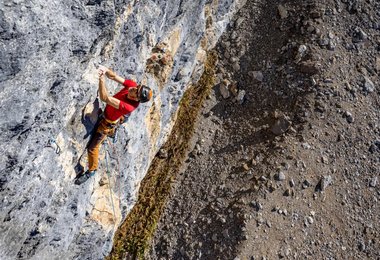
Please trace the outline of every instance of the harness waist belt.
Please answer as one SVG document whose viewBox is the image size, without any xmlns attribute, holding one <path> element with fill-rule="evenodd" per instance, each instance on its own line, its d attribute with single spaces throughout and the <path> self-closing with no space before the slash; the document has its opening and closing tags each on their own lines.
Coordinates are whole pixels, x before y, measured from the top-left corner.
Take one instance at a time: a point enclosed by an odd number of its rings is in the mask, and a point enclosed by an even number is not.
<svg viewBox="0 0 380 260">
<path fill-rule="evenodd" d="M 115 124 L 120 120 L 118 119 L 114 121 L 112 121 L 108 119 L 105 117 L 103 118 L 105 119 L 107 123 L 114 124 Z"/>
</svg>

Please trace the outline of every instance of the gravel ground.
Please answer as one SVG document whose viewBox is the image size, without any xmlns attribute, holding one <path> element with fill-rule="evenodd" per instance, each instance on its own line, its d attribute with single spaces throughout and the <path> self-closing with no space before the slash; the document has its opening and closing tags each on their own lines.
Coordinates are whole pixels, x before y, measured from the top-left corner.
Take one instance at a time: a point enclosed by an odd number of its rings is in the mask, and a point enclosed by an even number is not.
<svg viewBox="0 0 380 260">
<path fill-rule="evenodd" d="M 171 195 L 157 228 L 147 259 L 274 259 L 278 258 L 343 259 L 379 259 L 380 170 L 380 114 L 379 110 L 380 40 L 380 2 L 372 0 L 362 1 L 348 0 L 296 1 L 247 1 L 221 39 L 216 49 L 219 55 L 216 78 L 217 82 L 198 119 L 198 126 L 186 161 L 173 186 Z"/>
</svg>

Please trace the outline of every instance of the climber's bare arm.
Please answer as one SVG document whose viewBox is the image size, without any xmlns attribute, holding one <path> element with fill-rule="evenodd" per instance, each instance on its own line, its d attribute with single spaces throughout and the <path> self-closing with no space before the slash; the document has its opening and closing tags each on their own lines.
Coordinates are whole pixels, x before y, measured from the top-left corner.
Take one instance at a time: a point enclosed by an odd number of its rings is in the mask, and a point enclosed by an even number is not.
<svg viewBox="0 0 380 260">
<path fill-rule="evenodd" d="M 121 84 L 123 84 L 125 80 L 125 79 L 115 74 L 116 75 L 112 78 L 109 78 Z"/>
<path fill-rule="evenodd" d="M 105 79 L 104 74 L 102 70 L 99 70 L 99 95 L 101 100 L 107 104 L 117 109 L 119 109 L 120 104 L 120 100 L 108 95 L 107 90 L 105 84 Z"/>
<path fill-rule="evenodd" d="M 100 65 L 99 67 L 99 71 L 100 70 L 110 79 L 115 81 L 120 84 L 123 84 L 125 80 L 125 79 L 119 76 L 113 71 L 111 69 L 107 68 L 104 66 Z"/>
</svg>

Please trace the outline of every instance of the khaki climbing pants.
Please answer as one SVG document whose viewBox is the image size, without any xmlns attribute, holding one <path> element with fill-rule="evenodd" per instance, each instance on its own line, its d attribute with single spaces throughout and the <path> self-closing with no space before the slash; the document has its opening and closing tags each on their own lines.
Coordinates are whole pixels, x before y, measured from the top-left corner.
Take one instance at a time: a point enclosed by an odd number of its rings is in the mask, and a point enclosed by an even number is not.
<svg viewBox="0 0 380 260">
<path fill-rule="evenodd" d="M 108 121 L 103 117 L 100 121 L 95 133 L 92 136 L 87 149 L 88 151 L 88 157 L 89 171 L 93 171 L 98 169 L 98 164 L 99 150 L 101 145 L 107 136 L 112 136 L 115 134 L 115 130 L 118 124 L 118 122 L 116 122 L 112 123 Z"/>
</svg>

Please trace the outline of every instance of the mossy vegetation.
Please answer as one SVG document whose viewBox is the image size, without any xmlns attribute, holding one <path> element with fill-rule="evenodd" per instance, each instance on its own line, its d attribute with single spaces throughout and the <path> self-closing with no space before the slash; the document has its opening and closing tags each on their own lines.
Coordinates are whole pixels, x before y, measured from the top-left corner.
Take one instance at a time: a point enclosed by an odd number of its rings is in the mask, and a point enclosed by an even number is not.
<svg viewBox="0 0 380 260">
<path fill-rule="evenodd" d="M 156 228 L 158 222 L 163 211 L 167 198 L 170 193 L 171 185 L 184 160 L 188 150 L 190 140 L 193 134 L 196 120 L 203 103 L 205 99 L 214 85 L 215 77 L 215 66 L 217 58 L 216 53 L 212 51 L 208 53 L 204 72 L 198 83 L 187 90 L 181 101 L 176 121 L 171 134 L 163 148 L 168 154 L 167 159 L 154 158 L 146 176 L 142 182 L 140 188 L 138 201 L 129 214 L 124 222 L 115 235 L 114 244 L 111 254 L 106 259 L 110 260 L 123 259 L 142 259 Z"/>
</svg>

